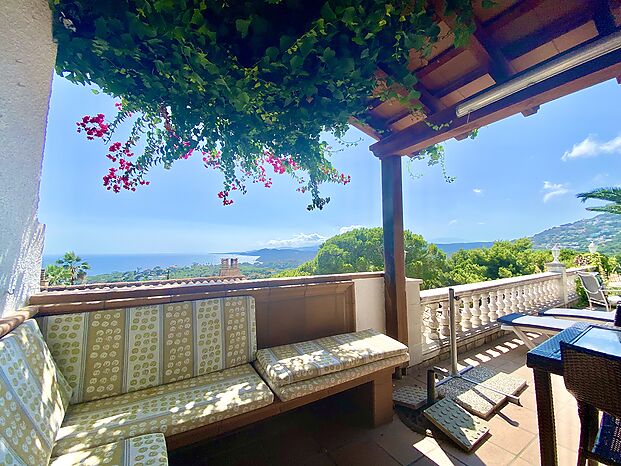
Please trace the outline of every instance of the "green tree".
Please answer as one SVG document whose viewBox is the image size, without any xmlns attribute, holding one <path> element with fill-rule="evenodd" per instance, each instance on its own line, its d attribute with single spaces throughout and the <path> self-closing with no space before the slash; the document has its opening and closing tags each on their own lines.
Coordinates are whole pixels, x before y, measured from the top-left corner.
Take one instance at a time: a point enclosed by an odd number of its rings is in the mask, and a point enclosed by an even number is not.
<svg viewBox="0 0 621 466">
<path fill-rule="evenodd" d="M 83 281 L 86 277 L 87 273 L 91 266 L 85 261 L 84 261 L 72 251 L 69 251 L 60 259 L 55 262 L 67 271 L 69 278 L 69 284 L 74 285 L 79 281 Z"/>
<path fill-rule="evenodd" d="M 45 276 L 47 280 L 50 285 L 66 285 L 70 284 L 71 276 L 70 278 L 69 270 L 63 267 L 52 264 L 48 264 L 45 269 Z"/>
<path fill-rule="evenodd" d="M 383 233 L 382 228 L 359 228 L 331 238 L 324 243 L 319 250 L 316 258 L 303 264 L 296 269 L 282 273 L 281 276 L 318 275 L 356 272 L 379 271 L 384 270 L 383 247 Z M 406 276 L 423 279 L 423 288 L 427 289 L 444 285 L 448 271 L 446 255 L 434 245 L 427 243 L 421 236 L 405 230 L 404 240 Z"/>
<path fill-rule="evenodd" d="M 590 211 L 603 212 L 614 214 L 621 214 L 621 188 L 617 187 L 605 187 L 601 188 L 597 188 L 588 192 L 580 193 L 576 195 L 583 203 L 590 199 L 608 201 L 609 203 L 602 206 L 589 207 L 585 208 Z"/>
<path fill-rule="evenodd" d="M 538 263 L 542 259 L 533 251 L 531 239 L 524 238 L 513 241 L 496 241 L 491 248 L 481 248 L 458 251 L 451 256 L 449 263 L 450 270 L 449 279 L 450 284 L 460 284 L 505 278 L 536 273 L 538 269 Z"/>
</svg>

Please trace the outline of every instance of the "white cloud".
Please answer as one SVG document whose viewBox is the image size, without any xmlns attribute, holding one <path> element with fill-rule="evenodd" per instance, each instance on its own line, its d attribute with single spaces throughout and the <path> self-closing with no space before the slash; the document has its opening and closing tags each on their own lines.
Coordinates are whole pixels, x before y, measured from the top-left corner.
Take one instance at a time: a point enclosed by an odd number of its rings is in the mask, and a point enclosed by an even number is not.
<svg viewBox="0 0 621 466">
<path fill-rule="evenodd" d="M 483 222 L 477 222 L 477 225 L 484 225 L 487 223 Z"/>
<path fill-rule="evenodd" d="M 544 203 L 555 197 L 563 195 L 569 192 L 567 183 L 553 183 L 549 181 L 544 181 L 543 188 L 544 193 L 543 200 Z"/>
<path fill-rule="evenodd" d="M 596 140 L 593 135 L 590 135 L 578 144 L 574 144 L 571 150 L 565 151 L 561 160 L 566 161 L 572 159 L 584 157 L 594 157 L 600 154 L 605 153 L 609 154 L 614 153 L 621 153 L 621 136 L 617 136 L 617 137 L 608 141 L 602 142 Z"/>
<path fill-rule="evenodd" d="M 482 194 L 483 192 L 484 191 L 480 188 L 473 188 L 472 192 L 473 191 L 476 194 Z"/>
<path fill-rule="evenodd" d="M 457 219 L 453 219 L 449 221 L 448 224 L 449 226 L 458 223 L 458 220 Z"/>
<path fill-rule="evenodd" d="M 344 226 L 339 229 L 339 234 L 343 234 L 350 231 L 360 228 L 363 228 L 363 225 L 351 225 L 349 226 Z"/>
<path fill-rule="evenodd" d="M 279 248 L 288 248 L 310 246 L 317 245 L 322 243 L 328 239 L 326 236 L 321 235 L 317 233 L 301 233 L 287 239 L 274 239 L 270 240 L 266 243 L 268 247 Z"/>
</svg>

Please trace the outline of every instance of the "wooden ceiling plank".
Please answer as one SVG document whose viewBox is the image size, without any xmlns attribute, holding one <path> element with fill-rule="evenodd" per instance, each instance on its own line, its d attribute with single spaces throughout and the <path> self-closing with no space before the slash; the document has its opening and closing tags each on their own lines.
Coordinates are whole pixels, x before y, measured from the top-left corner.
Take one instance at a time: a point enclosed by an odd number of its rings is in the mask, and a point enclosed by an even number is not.
<svg viewBox="0 0 621 466">
<path fill-rule="evenodd" d="M 428 118 L 427 122 L 418 123 L 383 140 L 371 146 L 371 149 L 377 157 L 408 155 L 435 144 L 495 122 L 514 114 L 519 113 L 590 86 L 621 75 L 621 51 L 616 51 L 529 87 L 521 91 L 460 118 L 456 118 L 454 107 L 444 110 Z M 435 131 L 431 126 L 447 125 L 441 129 Z"/>
<path fill-rule="evenodd" d="M 467 50 L 463 48 L 459 48 L 451 47 L 437 56 L 430 60 L 427 65 L 415 71 L 416 75 L 420 80 L 447 63 Z"/>
<path fill-rule="evenodd" d="M 536 34 L 532 34 L 505 46 L 502 49 L 505 56 L 510 60 L 517 58 L 566 34 L 582 26 L 593 19 L 593 12 L 591 8 L 586 7 L 579 13 L 562 17 L 550 23 L 544 28 L 540 29 Z"/>
<path fill-rule="evenodd" d="M 351 116 L 348 121 L 353 126 L 378 141 L 382 138 L 379 132 L 367 124 Z"/>
<path fill-rule="evenodd" d="M 453 92 L 460 89 L 466 85 L 488 74 L 493 77 L 488 67 L 483 68 L 475 70 L 469 73 L 450 83 L 434 94 L 436 98 L 440 99 Z M 496 79 L 493 80 L 498 83 Z"/>
</svg>

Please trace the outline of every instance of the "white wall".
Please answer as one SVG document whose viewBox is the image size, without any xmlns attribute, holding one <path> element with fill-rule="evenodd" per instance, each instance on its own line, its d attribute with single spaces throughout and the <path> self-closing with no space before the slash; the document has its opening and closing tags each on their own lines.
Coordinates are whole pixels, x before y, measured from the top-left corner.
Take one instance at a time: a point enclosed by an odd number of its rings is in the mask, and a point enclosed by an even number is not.
<svg viewBox="0 0 621 466">
<path fill-rule="evenodd" d="M 385 321 L 384 279 L 380 278 L 373 278 L 353 279 L 354 283 L 356 323 L 356 330 L 362 330 L 370 328 L 386 333 Z M 406 282 L 406 295 L 408 314 L 408 341 L 410 356 L 410 366 L 420 362 L 422 355 L 422 317 L 420 301 L 420 288 L 421 280 L 408 278 Z"/>
<path fill-rule="evenodd" d="M 385 322 L 384 281 L 382 277 L 374 278 L 354 279 L 355 306 L 356 322 L 356 330 L 363 330 L 372 328 L 381 332 L 385 333 L 386 329 Z"/>
<path fill-rule="evenodd" d="M 17 308 L 34 292 L 38 291 L 44 233 L 44 226 L 38 223 L 37 212 L 42 160 L 50 92 L 56 50 L 51 31 L 51 14 L 47 0 L 0 0 L 0 315 Z"/>
</svg>

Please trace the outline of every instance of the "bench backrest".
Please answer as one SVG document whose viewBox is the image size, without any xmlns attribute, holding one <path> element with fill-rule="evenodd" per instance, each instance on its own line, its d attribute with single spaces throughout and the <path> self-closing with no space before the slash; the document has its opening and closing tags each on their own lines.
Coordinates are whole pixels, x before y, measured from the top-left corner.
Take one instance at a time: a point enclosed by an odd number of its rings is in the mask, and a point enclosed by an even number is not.
<svg viewBox="0 0 621 466">
<path fill-rule="evenodd" d="M 176 381 L 182 380 L 250 362 L 255 358 L 256 342 L 255 302 L 251 296 L 227 297 L 130 308 L 48 316 L 39 319 L 44 337 L 57 364 L 74 390 L 71 402 L 77 403 L 99 399 Z"/>
<path fill-rule="evenodd" d="M 71 388 L 63 376 L 58 370 L 34 320 L 28 320 L 0 339 L 0 449 L 0 464 L 5 465 L 14 464 L 47 465 L 50 457 L 56 436 L 64 417 L 71 393 Z"/>
</svg>

